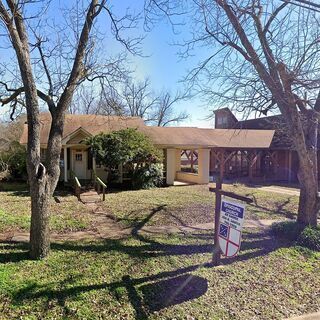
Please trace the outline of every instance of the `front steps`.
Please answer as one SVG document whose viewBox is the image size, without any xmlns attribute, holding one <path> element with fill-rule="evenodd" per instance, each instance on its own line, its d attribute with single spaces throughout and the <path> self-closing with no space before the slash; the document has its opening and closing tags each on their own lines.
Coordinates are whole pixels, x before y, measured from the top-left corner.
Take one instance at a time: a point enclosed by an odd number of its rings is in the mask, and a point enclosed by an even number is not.
<svg viewBox="0 0 320 320">
<path fill-rule="evenodd" d="M 102 201 L 102 197 L 93 189 L 87 189 L 87 190 L 81 193 L 80 196 L 80 201 L 84 203 L 85 204 L 101 202 Z"/>
</svg>

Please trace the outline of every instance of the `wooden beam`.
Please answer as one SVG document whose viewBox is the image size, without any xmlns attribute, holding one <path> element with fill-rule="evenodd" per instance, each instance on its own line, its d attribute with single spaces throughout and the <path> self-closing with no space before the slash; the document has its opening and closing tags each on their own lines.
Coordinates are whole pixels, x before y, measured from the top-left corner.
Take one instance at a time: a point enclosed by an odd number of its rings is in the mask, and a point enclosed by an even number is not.
<svg viewBox="0 0 320 320">
<path fill-rule="evenodd" d="M 193 172 L 193 154 L 194 156 L 193 150 L 191 150 L 191 172 Z"/>
<path fill-rule="evenodd" d="M 237 151 L 234 151 L 230 153 L 223 161 L 223 165 L 225 165 L 227 161 L 231 159 L 234 155 L 236 152 Z"/>
<path fill-rule="evenodd" d="M 255 201 L 251 198 L 244 196 L 239 195 L 232 192 L 222 190 L 216 187 L 217 188 L 209 188 L 209 190 L 210 192 L 219 193 L 222 195 L 229 197 L 245 202 L 249 204 L 254 202 Z"/>
<path fill-rule="evenodd" d="M 223 149 L 220 153 L 220 178 L 222 184 L 224 173 L 224 151 Z"/>
</svg>

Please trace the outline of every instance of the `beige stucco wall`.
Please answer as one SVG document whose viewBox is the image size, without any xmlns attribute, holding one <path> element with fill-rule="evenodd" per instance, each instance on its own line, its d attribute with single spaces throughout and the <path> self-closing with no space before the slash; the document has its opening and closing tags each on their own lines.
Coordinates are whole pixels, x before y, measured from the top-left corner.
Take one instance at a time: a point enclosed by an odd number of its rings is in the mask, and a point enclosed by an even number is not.
<svg viewBox="0 0 320 320">
<path fill-rule="evenodd" d="M 167 183 L 169 185 L 173 185 L 175 180 L 179 180 L 181 181 L 199 184 L 205 184 L 209 183 L 209 176 L 210 154 L 210 149 L 198 149 L 198 174 L 183 172 L 181 172 L 181 149 L 167 149 Z"/>
<path fill-rule="evenodd" d="M 176 149 L 167 149 L 166 152 L 167 152 L 167 156 L 166 158 L 167 162 L 166 167 L 167 167 L 166 178 L 166 183 L 169 185 L 173 185 L 175 180 L 176 172 L 176 156 L 177 154 Z"/>
<path fill-rule="evenodd" d="M 181 172 L 181 171 L 176 173 L 176 179 L 180 181 L 192 183 L 198 184 L 199 182 L 199 175 L 197 174 L 185 172 Z"/>
<path fill-rule="evenodd" d="M 198 170 L 199 182 L 197 182 L 201 184 L 205 184 L 209 183 L 209 178 L 210 158 L 210 149 L 199 149 L 198 152 L 198 161 L 199 165 Z"/>
</svg>

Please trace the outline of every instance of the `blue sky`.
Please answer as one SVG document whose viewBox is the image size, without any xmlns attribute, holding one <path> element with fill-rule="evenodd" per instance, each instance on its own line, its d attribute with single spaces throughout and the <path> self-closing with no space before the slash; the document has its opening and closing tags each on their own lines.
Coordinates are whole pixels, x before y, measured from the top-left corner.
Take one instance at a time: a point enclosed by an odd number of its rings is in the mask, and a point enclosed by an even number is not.
<svg viewBox="0 0 320 320">
<path fill-rule="evenodd" d="M 152 87 L 155 91 L 168 90 L 174 94 L 177 90 L 183 90 L 183 84 L 181 81 L 189 69 L 195 66 L 200 59 L 200 54 L 186 60 L 182 60 L 177 56 L 178 47 L 171 44 L 188 35 L 188 25 L 179 27 L 180 34 L 174 34 L 170 25 L 165 21 L 160 21 L 150 31 L 145 34 L 146 36 L 142 44 L 143 53 L 149 57 L 129 56 L 131 62 L 131 68 L 135 69 L 134 77 L 139 80 L 149 77 L 151 81 Z M 206 106 L 199 98 L 194 98 L 187 101 L 182 101 L 176 105 L 177 111 L 184 110 L 190 114 L 190 119 L 179 125 L 206 127 L 213 127 L 213 121 L 204 120 L 210 113 L 210 106 Z M 121 1 L 112 1 L 114 5 L 114 10 L 121 15 L 128 9 L 137 11 L 141 10 L 144 0 L 137 1 L 123 0 Z M 59 21 L 59 11 L 58 7 L 67 5 L 65 2 L 58 0 L 53 0 L 50 15 L 54 15 L 56 20 Z M 0 50 L 0 58 L 3 59 L 8 55 L 8 50 Z M 119 45 L 112 42 L 111 52 L 115 52 L 119 49 Z M 106 17 L 101 16 L 99 22 L 102 27 Z M 143 33 L 142 23 L 140 29 L 136 30 L 137 33 Z M 1 109 L 0 116 L 6 109 Z M 108 24 L 105 29 L 110 28 Z M 111 44 L 106 43 L 106 47 Z"/>
<path fill-rule="evenodd" d="M 176 27 L 175 32 L 173 32 L 172 27 L 167 21 L 163 20 L 156 23 L 152 29 L 145 33 L 146 37 L 142 45 L 144 54 L 149 57 L 132 57 L 133 65 L 135 72 L 135 77 L 140 80 L 146 77 L 150 78 L 153 87 L 155 91 L 167 90 L 173 93 L 178 90 L 183 90 L 183 79 L 187 74 L 188 70 L 196 66 L 201 57 L 200 51 L 196 56 L 182 60 L 178 55 L 179 48 L 172 43 L 176 43 L 189 36 L 189 32 L 188 25 Z M 176 105 L 177 111 L 184 110 L 190 114 L 190 118 L 179 125 L 206 127 L 213 127 L 213 120 L 205 120 L 210 113 L 210 106 L 206 105 L 198 98 L 194 98 L 183 101 Z M 113 1 L 116 11 L 120 13 L 125 12 L 126 8 L 132 9 L 141 10 L 144 0 L 136 1 L 125 0 L 121 1 Z"/>
</svg>

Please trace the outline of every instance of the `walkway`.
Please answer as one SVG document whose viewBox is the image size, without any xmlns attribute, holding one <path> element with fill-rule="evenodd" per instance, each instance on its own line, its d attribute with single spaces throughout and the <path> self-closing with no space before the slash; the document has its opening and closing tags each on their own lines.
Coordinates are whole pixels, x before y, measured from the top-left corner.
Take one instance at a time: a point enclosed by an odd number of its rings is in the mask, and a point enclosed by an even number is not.
<svg viewBox="0 0 320 320">
<path fill-rule="evenodd" d="M 99 205 L 93 204 L 92 209 L 95 216 L 95 220 L 97 223 L 95 230 L 89 230 L 72 232 L 65 234 L 51 234 L 51 241 L 74 241 L 87 240 L 110 239 L 118 239 L 125 238 L 132 235 L 134 229 L 131 227 L 126 227 L 117 222 L 115 218 L 109 215 L 99 211 Z M 214 229 L 214 223 L 205 223 L 203 224 L 173 226 L 169 225 L 159 226 L 143 226 L 137 233 L 143 235 L 158 234 L 190 233 L 196 231 L 209 231 Z M 27 242 L 29 241 L 29 232 L 14 232 L 12 233 L 0 234 L 0 241 Z M 279 220 L 265 220 L 249 220 L 245 221 L 244 228 L 267 228 L 274 222 L 278 222 Z"/>
<path fill-rule="evenodd" d="M 320 311 L 315 313 L 303 315 L 302 316 L 294 317 L 287 319 L 288 320 L 319 320 L 320 318 Z"/>
<path fill-rule="evenodd" d="M 95 224 L 93 230 L 76 231 L 63 234 L 51 233 L 51 241 L 74 241 L 87 240 L 110 239 L 118 239 L 125 238 L 131 235 L 136 234 L 137 230 L 131 227 L 125 226 L 118 221 L 116 217 L 103 211 L 100 206 L 101 198 L 95 191 L 88 191 L 81 194 L 80 199 L 92 213 Z M 178 226 L 174 225 L 153 226 L 145 225 L 138 229 L 138 234 L 142 235 L 161 234 L 188 233 L 196 231 L 209 231 L 214 229 L 214 222 L 191 225 L 182 225 Z M 0 234 L 0 241 L 29 242 L 29 232 L 12 232 L 10 233 Z M 264 219 L 262 220 L 246 220 L 244 226 L 246 228 L 266 228 L 275 222 L 279 222 L 279 220 L 272 220 Z"/>
</svg>

